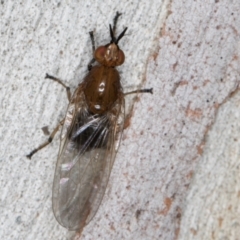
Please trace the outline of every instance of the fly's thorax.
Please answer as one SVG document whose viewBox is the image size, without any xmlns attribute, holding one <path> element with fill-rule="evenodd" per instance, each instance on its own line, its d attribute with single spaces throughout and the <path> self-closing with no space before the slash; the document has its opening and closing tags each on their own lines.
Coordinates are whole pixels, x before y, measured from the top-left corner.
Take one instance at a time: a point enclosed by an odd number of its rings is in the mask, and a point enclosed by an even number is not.
<svg viewBox="0 0 240 240">
<path fill-rule="evenodd" d="M 97 65 L 92 68 L 89 73 L 86 77 L 84 81 L 85 82 L 84 91 L 85 98 L 90 112 L 97 114 L 104 114 L 113 108 L 115 103 L 121 94 L 122 92 L 122 88 L 120 82 L 120 77 L 118 72 L 115 68 L 111 67 L 107 67 L 102 65 Z"/>
</svg>

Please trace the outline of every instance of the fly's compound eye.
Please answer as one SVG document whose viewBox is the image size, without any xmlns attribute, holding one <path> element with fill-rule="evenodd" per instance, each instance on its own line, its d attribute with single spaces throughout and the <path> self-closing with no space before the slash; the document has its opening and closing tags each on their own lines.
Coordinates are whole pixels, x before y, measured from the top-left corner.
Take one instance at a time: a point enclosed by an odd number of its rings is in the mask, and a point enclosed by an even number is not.
<svg viewBox="0 0 240 240">
<path fill-rule="evenodd" d="M 123 64 L 124 60 L 125 60 L 125 56 L 123 51 L 119 49 L 118 53 L 118 57 L 116 62 L 116 66 L 118 66 L 122 64 Z"/>
<path fill-rule="evenodd" d="M 97 61 L 101 64 L 103 64 L 105 60 L 105 56 L 107 49 L 107 47 L 103 46 L 99 46 L 101 47 L 98 47 L 95 51 L 94 57 L 96 60 Z"/>
</svg>

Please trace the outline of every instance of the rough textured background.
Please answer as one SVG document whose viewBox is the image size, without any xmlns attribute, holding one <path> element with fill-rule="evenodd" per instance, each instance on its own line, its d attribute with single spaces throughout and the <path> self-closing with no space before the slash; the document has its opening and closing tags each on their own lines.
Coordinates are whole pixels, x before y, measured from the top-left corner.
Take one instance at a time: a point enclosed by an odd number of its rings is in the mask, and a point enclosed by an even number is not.
<svg viewBox="0 0 240 240">
<path fill-rule="evenodd" d="M 75 236 L 60 226 L 54 218 L 51 207 L 51 188 L 58 148 L 58 138 L 48 147 L 34 156 L 31 162 L 24 157 L 30 150 L 46 139 L 41 128 L 47 125 L 51 131 L 64 115 L 67 105 L 66 92 L 58 84 L 43 79 L 46 72 L 58 76 L 74 89 L 87 71 L 86 66 L 91 57 L 91 48 L 88 32 L 95 29 L 96 45 L 106 43 L 109 39 L 108 26 L 117 10 L 124 13 L 119 22 L 118 29 L 129 26 L 128 35 L 119 43 L 126 55 L 126 63 L 120 68 L 124 89 L 132 89 L 142 85 L 154 87 L 154 95 L 141 95 L 135 105 L 128 127 L 125 131 L 104 199 L 95 218 L 84 229 L 80 239 L 218 239 L 224 238 L 235 239 L 239 236 L 239 178 L 239 101 L 240 95 L 238 91 L 239 78 L 240 22 L 240 4 L 239 0 L 231 1 L 175 1 L 117 1 L 78 1 L 56 2 L 30 1 L 17 2 L 11 1 L 1 1 L 0 37 L 0 86 L 1 90 L 0 125 L 1 140 L 0 151 L 0 239 L 69 239 Z"/>
</svg>

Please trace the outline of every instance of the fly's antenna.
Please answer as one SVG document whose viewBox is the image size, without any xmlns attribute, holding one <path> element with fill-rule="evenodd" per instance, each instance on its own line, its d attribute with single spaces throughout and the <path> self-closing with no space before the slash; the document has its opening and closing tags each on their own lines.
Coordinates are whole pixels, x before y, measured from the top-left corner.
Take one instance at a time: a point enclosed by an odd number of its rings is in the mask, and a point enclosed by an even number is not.
<svg viewBox="0 0 240 240">
<path fill-rule="evenodd" d="M 126 27 L 123 31 L 118 37 L 115 43 L 118 44 L 119 40 L 125 35 L 125 31 L 126 32 L 128 28 Z"/>
<path fill-rule="evenodd" d="M 111 43 L 115 43 L 117 45 L 120 40 L 125 34 L 128 28 L 126 27 L 123 31 L 118 37 L 117 39 L 115 38 L 113 29 L 112 28 L 111 24 L 109 24 L 110 32 L 111 39 Z"/>
<path fill-rule="evenodd" d="M 114 17 L 113 24 L 113 29 L 110 23 L 109 25 L 111 40 L 110 44 L 111 43 L 115 43 L 117 45 L 120 40 L 124 35 L 127 30 L 127 26 L 120 35 L 116 38 L 115 35 L 116 31 L 116 27 L 119 16 L 123 15 L 121 14 L 123 13 L 116 12 L 116 16 Z"/>
</svg>

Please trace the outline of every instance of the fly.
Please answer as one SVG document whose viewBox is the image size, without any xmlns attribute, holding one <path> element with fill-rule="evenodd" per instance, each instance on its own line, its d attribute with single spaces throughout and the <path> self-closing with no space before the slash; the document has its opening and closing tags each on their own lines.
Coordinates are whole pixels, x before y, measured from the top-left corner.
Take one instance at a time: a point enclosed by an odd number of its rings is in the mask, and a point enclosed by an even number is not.
<svg viewBox="0 0 240 240">
<path fill-rule="evenodd" d="M 90 33 L 94 58 L 88 63 L 88 73 L 71 96 L 70 88 L 59 79 L 50 75 L 46 74 L 46 78 L 50 79 L 57 82 L 63 86 L 66 90 L 69 103 L 65 117 L 51 134 L 48 140 L 32 151 L 26 156 L 30 158 L 38 151 L 46 146 L 51 142 L 58 130 L 62 127 L 60 138 L 60 145 L 54 178 L 52 198 L 54 215 L 58 222 L 64 227 L 70 230 L 82 230 L 85 225 L 89 223 L 96 213 L 104 195 L 110 174 L 119 145 L 124 125 L 125 116 L 124 111 L 125 106 L 124 99 L 125 95 L 135 93 L 152 93 L 152 89 L 145 89 L 124 93 L 121 85 L 119 72 L 114 68 L 124 63 L 125 57 L 124 52 L 119 48 L 118 44 L 127 31 L 127 26 L 117 38 L 115 36 L 116 26 L 118 19 L 121 14 L 117 12 L 113 22 L 113 27 L 109 25 L 111 40 L 109 44 L 95 48 L 95 44 L 93 32 Z"/>
</svg>

